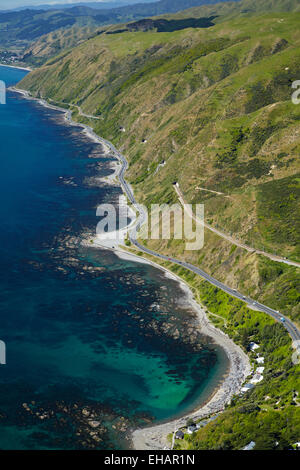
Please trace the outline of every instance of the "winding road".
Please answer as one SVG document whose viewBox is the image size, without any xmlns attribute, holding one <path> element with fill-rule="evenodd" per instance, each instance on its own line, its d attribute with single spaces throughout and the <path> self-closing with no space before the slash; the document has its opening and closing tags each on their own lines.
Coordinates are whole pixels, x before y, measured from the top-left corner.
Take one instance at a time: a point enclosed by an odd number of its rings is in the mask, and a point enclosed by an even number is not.
<svg viewBox="0 0 300 470">
<path fill-rule="evenodd" d="M 69 122 L 87 129 L 91 135 L 100 142 L 104 143 L 112 152 L 116 158 L 120 161 L 121 166 L 118 177 L 124 192 L 138 213 L 138 217 L 136 223 L 129 233 L 129 238 L 132 244 L 136 246 L 141 251 L 164 261 L 172 262 L 189 270 L 200 276 L 211 284 L 222 290 L 232 296 L 248 304 L 252 308 L 264 312 L 272 317 L 283 325 L 290 335 L 294 343 L 294 347 L 300 352 L 300 331 L 293 322 L 281 313 L 247 297 L 214 278 L 198 267 L 186 262 L 158 253 L 143 246 L 137 240 L 140 229 L 147 219 L 147 215 L 143 206 L 139 205 L 135 198 L 132 188 L 127 182 L 125 178 L 125 173 L 129 166 L 126 159 L 116 148 L 112 143 L 103 138 L 98 136 L 91 127 L 72 121 L 72 112 L 69 110 L 61 109 Z M 12 87 L 11 89 L 24 95 L 28 98 L 37 100 L 49 107 L 50 104 L 40 99 L 32 98 L 27 91 L 16 89 Z M 59 109 L 57 106 L 51 106 L 56 109 Z"/>
<path fill-rule="evenodd" d="M 250 308 L 266 313 L 283 325 L 290 335 L 293 341 L 300 341 L 300 332 L 296 325 L 288 318 L 281 313 L 256 301 L 229 287 L 208 274 L 198 267 L 186 262 L 159 253 L 149 249 L 141 244 L 137 239 L 141 227 L 147 219 L 147 215 L 143 207 L 139 205 L 136 200 L 132 189 L 125 179 L 125 174 L 128 167 L 128 163 L 126 159 L 115 147 L 112 143 L 102 138 L 100 140 L 106 144 L 122 164 L 118 177 L 124 192 L 137 211 L 139 215 L 137 222 L 129 234 L 129 238 L 132 244 L 136 246 L 140 251 L 164 261 L 172 262 L 189 270 L 200 276 L 211 284 L 222 290 L 232 296 L 248 304 Z"/>
<path fill-rule="evenodd" d="M 286 264 L 300 268 L 300 263 L 283 258 L 277 255 L 266 252 L 262 250 L 258 250 L 235 239 L 231 236 L 223 232 L 200 220 L 194 215 L 192 211 L 189 210 L 189 207 L 185 201 L 183 194 L 180 188 L 178 182 L 174 186 L 176 192 L 179 200 L 181 204 L 188 213 L 190 217 L 198 223 L 216 234 L 222 238 L 239 247 L 242 248 L 251 253 L 262 255 L 274 261 Z"/>
</svg>

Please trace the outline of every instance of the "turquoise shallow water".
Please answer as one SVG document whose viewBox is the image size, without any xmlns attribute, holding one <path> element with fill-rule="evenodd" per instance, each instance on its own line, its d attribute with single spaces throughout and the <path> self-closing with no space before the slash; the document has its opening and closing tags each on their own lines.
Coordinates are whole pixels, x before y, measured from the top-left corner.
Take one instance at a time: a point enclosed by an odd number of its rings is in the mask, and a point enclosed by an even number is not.
<svg viewBox="0 0 300 470">
<path fill-rule="evenodd" d="M 85 448 L 114 449 L 127 447 L 129 432 L 133 427 L 163 420 L 184 413 L 206 397 L 227 366 L 224 354 L 213 347 L 199 332 L 194 312 L 189 308 L 176 282 L 166 278 L 160 270 L 148 265 L 121 260 L 112 253 L 80 246 L 81 237 L 87 232 L 94 232 L 97 223 L 96 206 L 103 202 L 117 203 L 121 190 L 115 187 L 95 186 L 92 178 L 97 174 L 103 176 L 109 174 L 109 165 L 113 157 L 105 156 L 100 145 L 90 142 L 79 129 L 65 124 L 61 113 L 47 109 L 14 93 L 8 93 L 7 105 L 0 107 L 0 180 L 2 229 L 0 233 L 0 310 L 1 314 L 0 337 L 7 344 L 7 366 L 0 366 L 0 449 L 78 449 Z M 0 78 L 10 84 L 17 83 L 26 72 L 0 67 Z"/>
</svg>

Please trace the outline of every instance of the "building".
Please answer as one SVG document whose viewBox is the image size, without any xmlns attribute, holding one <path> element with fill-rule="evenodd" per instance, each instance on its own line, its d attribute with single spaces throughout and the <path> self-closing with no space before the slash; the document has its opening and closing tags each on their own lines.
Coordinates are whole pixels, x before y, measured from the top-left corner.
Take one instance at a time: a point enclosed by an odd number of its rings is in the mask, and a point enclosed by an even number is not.
<svg viewBox="0 0 300 470">
<path fill-rule="evenodd" d="M 259 374 L 260 373 L 255 373 L 253 377 L 250 381 L 251 384 L 256 384 L 262 381 L 263 379 L 263 375 Z"/>
<path fill-rule="evenodd" d="M 257 363 L 259 364 L 263 364 L 264 362 L 264 357 L 258 357 L 256 360 Z"/>
<path fill-rule="evenodd" d="M 254 441 L 252 441 L 247 445 L 241 450 L 253 450 L 256 444 Z"/>
<path fill-rule="evenodd" d="M 178 439 L 184 439 L 184 434 L 181 430 L 177 430 L 179 431 L 176 431 L 175 438 Z"/>
<path fill-rule="evenodd" d="M 188 434 L 193 434 L 197 429 L 197 427 L 194 423 L 193 425 L 188 426 L 187 431 Z"/>
<path fill-rule="evenodd" d="M 259 348 L 260 347 L 257 343 L 253 342 L 250 342 L 249 347 L 249 348 L 252 352 Z"/>
<path fill-rule="evenodd" d="M 241 392 L 244 393 L 252 389 L 253 387 L 254 389 L 254 385 L 252 383 L 248 383 L 246 384 L 241 388 Z"/>
</svg>

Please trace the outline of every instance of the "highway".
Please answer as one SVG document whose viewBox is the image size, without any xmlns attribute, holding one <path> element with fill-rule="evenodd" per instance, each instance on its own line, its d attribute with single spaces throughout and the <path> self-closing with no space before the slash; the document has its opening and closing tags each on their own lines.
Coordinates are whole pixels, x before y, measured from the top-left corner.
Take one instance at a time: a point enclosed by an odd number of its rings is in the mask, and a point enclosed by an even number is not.
<svg viewBox="0 0 300 470">
<path fill-rule="evenodd" d="M 148 254 L 156 257 L 162 260 L 171 262 L 175 264 L 179 265 L 191 271 L 200 276 L 211 284 L 221 289 L 232 296 L 237 298 L 242 301 L 246 303 L 251 307 L 255 309 L 266 313 L 273 317 L 276 320 L 283 324 L 283 325 L 289 333 L 293 341 L 300 340 L 300 332 L 294 324 L 286 317 L 279 312 L 272 309 L 258 302 L 257 302 L 233 289 L 232 289 L 216 279 L 211 276 L 199 268 L 186 262 L 177 260 L 177 259 L 160 254 L 153 251 L 141 245 L 135 238 L 130 235 L 130 241 L 138 248 L 142 251 Z M 283 323 L 281 319 L 285 319 Z"/>
<path fill-rule="evenodd" d="M 246 303 L 251 307 L 257 310 L 264 312 L 272 317 L 283 325 L 290 335 L 293 341 L 300 341 L 300 332 L 294 323 L 281 313 L 249 298 L 240 293 L 236 290 L 232 289 L 208 274 L 200 268 L 189 263 L 172 258 L 153 251 L 140 244 L 137 240 L 140 229 L 147 219 L 147 215 L 143 207 L 139 205 L 134 196 L 132 189 L 125 179 L 125 174 L 128 167 L 128 163 L 126 159 L 115 147 L 112 143 L 98 136 L 91 127 L 74 122 L 75 125 L 80 126 L 86 129 L 100 142 L 105 144 L 111 150 L 114 155 L 120 162 L 121 166 L 118 177 L 124 192 L 127 196 L 129 200 L 135 208 L 139 215 L 135 225 L 131 230 L 129 234 L 130 241 L 141 251 L 162 260 L 171 262 L 187 269 L 200 276 L 211 284 L 221 289 L 225 292 L 233 296 Z M 59 109 L 58 107 L 50 105 L 43 100 L 32 98 L 27 91 L 16 89 L 12 87 L 11 90 L 21 93 L 27 98 L 36 100 L 47 106 Z M 72 112 L 69 110 L 61 109 L 65 114 L 66 120 L 72 123 Z M 300 343 L 293 343 L 300 353 Z"/>
<path fill-rule="evenodd" d="M 259 311 L 261 311 L 269 315 L 277 321 L 281 323 L 288 332 L 293 341 L 300 341 L 300 331 L 292 321 L 281 313 L 256 301 L 229 287 L 208 274 L 198 267 L 191 264 L 156 252 L 147 248 L 139 243 L 137 239 L 141 227 L 147 219 L 147 215 L 142 207 L 137 203 L 132 190 L 125 178 L 125 174 L 128 167 L 128 163 L 125 157 L 116 149 L 112 143 L 102 138 L 100 140 L 104 142 L 112 151 L 121 163 L 121 168 L 119 172 L 118 177 L 124 192 L 139 214 L 139 217 L 135 226 L 134 226 L 129 234 L 129 238 L 132 244 L 136 246 L 141 251 L 164 261 L 172 262 L 189 270 L 200 276 L 211 284 L 222 290 L 232 296 L 246 303 L 249 307 Z"/>
</svg>

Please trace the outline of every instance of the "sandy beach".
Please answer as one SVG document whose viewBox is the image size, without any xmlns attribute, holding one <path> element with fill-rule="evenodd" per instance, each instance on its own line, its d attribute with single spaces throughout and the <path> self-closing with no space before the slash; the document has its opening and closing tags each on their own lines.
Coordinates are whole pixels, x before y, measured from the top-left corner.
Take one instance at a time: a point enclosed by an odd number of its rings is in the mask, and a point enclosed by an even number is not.
<svg viewBox="0 0 300 470">
<path fill-rule="evenodd" d="M 188 418 L 198 419 L 203 418 L 213 413 L 220 412 L 224 409 L 225 404 L 229 403 L 233 395 L 239 393 L 242 385 L 251 371 L 251 367 L 248 356 L 226 335 L 221 331 L 216 328 L 210 323 L 202 306 L 196 301 L 190 288 L 182 279 L 175 275 L 170 271 L 156 263 L 145 258 L 131 253 L 122 248 L 123 237 L 119 237 L 122 239 L 116 245 L 113 250 L 116 255 L 123 259 L 130 259 L 131 261 L 149 263 L 161 270 L 165 271 L 166 276 L 170 277 L 179 283 L 183 295 L 188 303 L 197 313 L 198 320 L 203 334 L 210 337 L 214 343 L 222 347 L 229 359 L 229 370 L 223 382 L 205 404 L 200 404 L 197 409 L 183 417 L 164 423 L 145 428 L 135 430 L 132 435 L 132 447 L 137 450 L 154 450 L 163 449 L 168 445 L 167 436 L 175 430 L 185 425 Z M 83 124 L 74 122 L 71 111 L 52 105 L 41 99 L 32 97 L 27 91 L 14 88 L 10 89 L 14 91 L 22 94 L 25 98 L 37 101 L 43 106 L 63 112 L 66 120 L 69 124 L 82 128 L 87 136 L 104 146 L 107 151 L 111 153 L 111 149 L 107 145 L 106 141 L 96 135 L 92 128 Z M 112 249 L 111 243 L 106 244 L 95 236 L 93 246 L 101 248 Z M 119 168 L 119 164 L 114 167 L 115 173 L 107 178 L 107 183 L 112 182 L 118 176 Z"/>
</svg>

